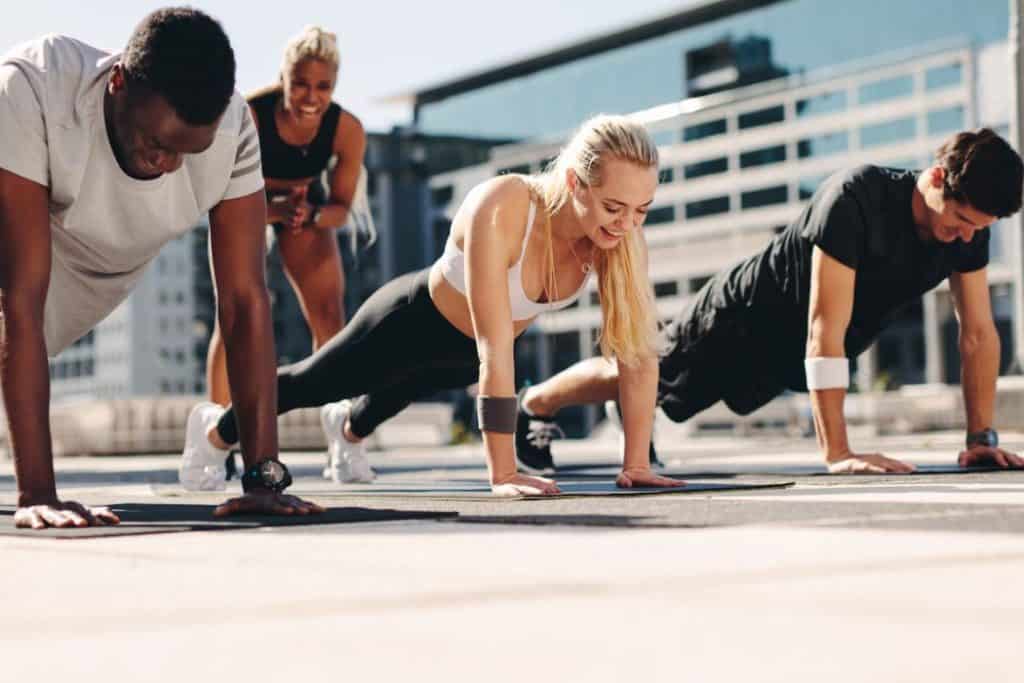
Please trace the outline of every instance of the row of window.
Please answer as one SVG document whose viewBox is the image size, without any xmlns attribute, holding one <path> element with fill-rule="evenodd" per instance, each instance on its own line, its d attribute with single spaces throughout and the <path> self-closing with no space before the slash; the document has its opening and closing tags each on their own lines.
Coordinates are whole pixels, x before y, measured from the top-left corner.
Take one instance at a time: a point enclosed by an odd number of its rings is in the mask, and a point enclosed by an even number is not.
<svg viewBox="0 0 1024 683">
<path fill-rule="evenodd" d="M 95 375 L 94 360 L 91 358 L 84 359 L 64 360 L 56 360 L 50 361 L 49 368 L 50 379 L 68 379 L 86 377 L 91 377 Z"/>
<path fill-rule="evenodd" d="M 917 133 L 917 119 L 911 116 L 862 126 L 858 130 L 861 148 L 871 148 L 915 138 Z M 850 133 L 845 130 L 838 130 L 796 140 L 796 159 L 820 158 L 847 152 L 850 148 Z M 924 120 L 928 137 L 962 130 L 965 124 L 965 111 L 962 105 L 928 111 Z M 754 168 L 788 161 L 789 155 L 785 143 L 743 151 L 738 154 L 739 169 Z M 727 172 L 730 168 L 730 157 L 720 156 L 683 165 L 682 177 L 688 180 Z M 676 175 L 674 167 L 661 168 L 659 179 L 662 184 L 673 182 Z"/>
<path fill-rule="evenodd" d="M 904 74 L 860 85 L 857 89 L 857 104 L 864 106 L 911 96 L 914 91 L 914 75 Z M 847 90 L 834 90 L 796 101 L 795 117 L 802 118 L 841 112 L 850 107 Z M 934 91 L 959 85 L 963 79 L 963 65 L 958 62 L 929 69 L 925 73 L 924 86 L 926 91 Z M 742 130 L 780 123 L 786 118 L 784 105 L 779 104 L 737 114 L 737 127 Z M 682 141 L 687 142 L 725 134 L 728 128 L 727 119 L 721 118 L 689 125 L 682 128 Z M 676 141 L 672 131 L 663 131 L 658 134 L 658 140 L 664 140 L 665 145 Z"/>
</svg>

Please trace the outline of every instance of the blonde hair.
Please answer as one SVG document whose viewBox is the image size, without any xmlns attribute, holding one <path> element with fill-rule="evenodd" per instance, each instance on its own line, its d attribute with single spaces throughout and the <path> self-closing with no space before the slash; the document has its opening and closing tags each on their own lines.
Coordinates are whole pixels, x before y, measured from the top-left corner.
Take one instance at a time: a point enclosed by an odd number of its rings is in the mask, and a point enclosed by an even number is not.
<svg viewBox="0 0 1024 683">
<path fill-rule="evenodd" d="M 289 40 L 285 48 L 282 66 L 282 74 L 287 74 L 298 63 L 307 59 L 315 59 L 330 64 L 336 72 L 340 65 L 340 57 L 336 34 L 329 32 L 318 26 L 311 25 L 305 27 L 300 33 Z"/>
<path fill-rule="evenodd" d="M 602 316 L 599 344 L 602 355 L 632 364 L 655 355 L 658 350 L 657 318 L 652 288 L 646 270 L 642 266 L 643 236 L 639 230 L 631 230 L 618 246 L 610 250 L 595 249 L 594 266 L 597 274 Z M 549 289 L 554 292 L 554 259 L 550 218 L 568 202 L 571 193 L 565 179 L 567 170 L 572 169 L 580 181 L 595 188 L 603 183 L 604 159 L 615 158 L 634 163 L 645 168 L 658 168 L 658 155 L 656 147 L 643 126 L 623 116 L 599 115 L 584 122 L 543 173 L 525 177 L 534 195 L 545 210 L 548 249 Z"/>
</svg>

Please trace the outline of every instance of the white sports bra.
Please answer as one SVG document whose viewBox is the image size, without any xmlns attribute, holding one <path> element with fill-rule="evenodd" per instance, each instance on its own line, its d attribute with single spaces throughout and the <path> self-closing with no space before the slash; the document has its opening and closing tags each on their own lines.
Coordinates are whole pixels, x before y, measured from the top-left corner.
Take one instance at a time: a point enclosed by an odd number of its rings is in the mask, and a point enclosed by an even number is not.
<svg viewBox="0 0 1024 683">
<path fill-rule="evenodd" d="M 580 287 L 569 297 L 552 302 L 538 303 L 528 298 L 523 286 L 521 277 L 523 260 L 533 226 L 536 210 L 535 204 L 531 201 L 529 207 L 526 232 L 523 242 L 523 246 L 518 260 L 508 271 L 508 288 L 513 321 L 528 320 L 543 312 L 559 310 L 568 307 L 580 297 L 592 274 L 588 271 Z M 437 262 L 445 279 L 451 286 L 464 295 L 467 291 L 466 282 L 465 254 L 456 246 L 450 234 L 444 251 Z"/>
</svg>

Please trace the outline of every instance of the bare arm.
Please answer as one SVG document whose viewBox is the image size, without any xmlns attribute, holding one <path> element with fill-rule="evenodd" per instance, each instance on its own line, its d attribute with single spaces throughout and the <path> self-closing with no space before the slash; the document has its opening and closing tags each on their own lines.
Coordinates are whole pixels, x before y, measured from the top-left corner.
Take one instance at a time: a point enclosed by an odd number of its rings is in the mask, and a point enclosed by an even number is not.
<svg viewBox="0 0 1024 683">
<path fill-rule="evenodd" d="M 210 237 L 217 295 L 217 312 L 227 354 L 228 374 L 232 397 L 238 418 L 242 452 L 246 465 L 278 456 L 276 361 L 268 295 L 264 278 L 265 245 L 264 228 L 266 208 L 263 190 L 249 195 L 220 202 L 210 213 Z"/>
<path fill-rule="evenodd" d="M 2 382 L 19 495 L 19 507 L 57 502 L 49 425 L 49 407 L 50 391 L 48 361 L 43 332 L 44 306 L 48 290 L 51 262 L 51 240 L 48 213 L 48 189 L 0 168 L 0 290 L 2 294 L 3 334 Z"/>
<path fill-rule="evenodd" d="M 343 111 L 338 122 L 334 142 L 334 152 L 339 161 L 331 176 L 329 202 L 320 207 L 320 214 L 316 223 L 313 227 L 327 229 L 341 227 L 347 223 L 362 166 L 366 147 L 366 134 L 360 121 L 347 111 Z"/>
<path fill-rule="evenodd" d="M 662 487 L 683 486 L 685 482 L 656 475 L 650 471 L 649 448 L 653 434 L 654 415 L 657 409 L 657 388 L 659 373 L 659 361 L 656 354 L 630 365 L 616 358 L 619 381 L 619 400 L 624 438 L 624 449 L 623 468 L 616 481 L 620 487 Z M 642 234 L 635 237 L 640 241 L 639 254 L 641 261 L 637 266 L 643 273 L 647 271 L 647 249 Z"/>
<path fill-rule="evenodd" d="M 967 433 L 976 432 L 993 427 L 994 409 L 1001 345 L 993 318 L 986 268 L 966 273 L 952 273 L 949 282 L 959 327 L 959 349 L 961 357 L 961 382 L 967 417 Z M 984 446 L 974 446 L 960 453 L 961 465 L 982 464 L 993 461 L 1002 466 L 1024 466 L 1024 461 L 1014 454 L 1001 449 Z"/>
<path fill-rule="evenodd" d="M 507 270 L 518 255 L 529 199 L 528 191 L 519 180 L 507 179 L 492 183 L 478 199 L 465 234 L 465 252 L 468 290 L 467 296 L 480 363 L 479 392 L 481 396 L 514 397 L 514 328 L 509 297 Z M 558 488 L 542 479 L 517 475 L 513 438 L 512 434 L 484 431 L 484 441 L 492 487 L 526 485 L 538 490 L 532 491 L 514 488 L 509 493 L 556 492 Z"/>
<path fill-rule="evenodd" d="M 852 316 L 856 271 L 815 246 L 812 253 L 812 266 L 810 282 L 808 333 L 806 358 L 845 358 L 845 336 Z M 850 448 L 843 409 L 847 392 L 846 387 L 810 391 L 815 425 L 819 446 L 831 470 L 835 472 L 900 472 L 912 470 L 910 466 L 888 458 L 880 454 L 854 454 Z"/>
</svg>

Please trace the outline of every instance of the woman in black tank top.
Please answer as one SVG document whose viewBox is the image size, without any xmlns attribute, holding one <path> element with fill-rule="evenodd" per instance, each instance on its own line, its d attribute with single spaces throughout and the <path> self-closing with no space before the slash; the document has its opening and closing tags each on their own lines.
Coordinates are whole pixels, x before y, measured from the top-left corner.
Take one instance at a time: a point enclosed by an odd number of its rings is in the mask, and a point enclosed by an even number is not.
<svg viewBox="0 0 1024 683">
<path fill-rule="evenodd" d="M 358 119 L 331 100 L 340 66 L 335 35 L 316 27 L 308 27 L 286 46 L 279 84 L 260 90 L 248 98 L 258 131 L 267 196 L 268 221 L 274 228 L 284 269 L 298 297 L 312 335 L 314 351 L 341 330 L 346 320 L 344 308 L 345 277 L 335 231 L 346 223 L 359 178 L 366 144 L 366 135 Z M 224 347 L 219 330 L 215 329 L 209 348 L 207 366 L 207 385 L 211 400 L 224 406 L 230 403 Z M 338 162 L 328 171 L 332 158 Z"/>
</svg>

